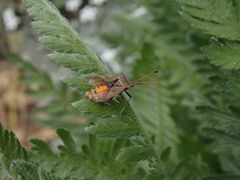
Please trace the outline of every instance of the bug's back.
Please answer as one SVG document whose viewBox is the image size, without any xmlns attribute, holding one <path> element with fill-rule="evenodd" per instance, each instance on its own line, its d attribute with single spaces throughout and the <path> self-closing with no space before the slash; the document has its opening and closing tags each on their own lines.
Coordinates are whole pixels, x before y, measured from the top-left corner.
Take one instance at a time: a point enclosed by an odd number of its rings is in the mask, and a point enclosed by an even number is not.
<svg viewBox="0 0 240 180">
<path fill-rule="evenodd" d="M 124 75 L 120 75 L 118 76 L 117 77 L 118 81 L 110 88 L 108 93 L 106 97 L 106 99 L 110 100 L 111 99 L 115 96 L 119 94 L 130 87 L 129 83 L 125 76 Z"/>
<path fill-rule="evenodd" d="M 96 102 L 106 102 L 110 100 L 115 96 L 119 94 L 130 87 L 129 83 L 124 75 L 120 75 L 114 78 L 110 81 L 102 82 L 104 83 L 95 86 L 89 91 L 86 92 L 85 95 L 89 100 Z"/>
</svg>

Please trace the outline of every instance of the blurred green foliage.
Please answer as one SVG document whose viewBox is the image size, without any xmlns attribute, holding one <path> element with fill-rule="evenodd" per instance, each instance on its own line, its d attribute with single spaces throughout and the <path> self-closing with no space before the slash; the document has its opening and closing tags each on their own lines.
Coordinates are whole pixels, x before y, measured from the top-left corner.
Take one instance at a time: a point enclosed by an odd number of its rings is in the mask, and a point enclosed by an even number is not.
<svg viewBox="0 0 240 180">
<path fill-rule="evenodd" d="M 133 97 L 132 101 L 120 117 L 119 114 L 122 106 L 118 97 L 103 105 L 91 102 L 83 98 L 83 93 L 91 87 L 87 79 L 93 75 L 114 75 L 114 69 L 113 64 L 101 61 L 90 48 L 83 43 L 76 32 L 54 6 L 46 0 L 22 0 L 33 20 L 33 27 L 40 32 L 40 41 L 51 50 L 49 57 L 61 65 L 71 70 L 71 75 L 63 76 L 60 83 L 54 83 L 51 76 L 25 61 L 15 54 L 8 57 L 19 66 L 23 81 L 28 84 L 37 84 L 40 88 L 27 91 L 32 96 L 49 97 L 50 101 L 43 106 L 35 108 L 34 112 L 43 112 L 49 116 L 43 123 L 57 129 L 57 134 L 63 143 L 55 149 L 39 139 L 32 139 L 33 149 L 28 151 L 21 147 L 14 135 L 0 127 L 0 146 L 1 162 L 4 169 L 15 179 L 139 179 L 196 180 L 200 179 L 209 180 L 231 180 L 240 179 L 239 147 L 240 113 L 239 94 L 240 90 L 239 71 L 239 11 L 240 5 L 237 0 L 182 0 L 172 1 L 166 0 L 130 1 L 122 1 L 108 2 L 99 8 L 102 12 L 102 17 L 96 23 L 96 33 L 108 48 L 117 49 L 117 56 L 114 62 L 120 65 L 122 70 L 132 81 L 153 70 L 160 70 L 159 74 L 148 79 L 150 81 L 160 81 L 165 87 L 149 85 L 135 87 L 129 90 Z M 42 121 L 33 113 L 28 118 L 32 120 Z M 81 123 L 77 123 L 73 120 L 79 118 L 85 118 Z M 11 152 L 7 150 L 10 145 L 14 148 Z M 70 102 L 75 109 L 71 107 Z"/>
</svg>

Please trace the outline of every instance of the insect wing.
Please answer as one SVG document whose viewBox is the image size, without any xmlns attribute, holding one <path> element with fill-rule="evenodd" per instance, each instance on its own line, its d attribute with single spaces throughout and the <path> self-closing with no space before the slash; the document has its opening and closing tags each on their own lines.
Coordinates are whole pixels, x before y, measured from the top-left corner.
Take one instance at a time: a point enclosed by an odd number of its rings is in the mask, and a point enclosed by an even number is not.
<svg viewBox="0 0 240 180">
<path fill-rule="evenodd" d="M 95 86 L 101 85 L 103 84 L 107 84 L 110 80 L 111 82 L 112 77 L 101 75 L 95 75 L 87 77 L 87 79 L 89 82 L 91 84 Z"/>
<path fill-rule="evenodd" d="M 111 88 L 110 88 L 107 94 L 106 95 L 105 99 L 111 100 L 109 99 L 111 99 L 115 96 L 119 95 L 119 94 L 125 89 L 120 86 L 115 86 Z"/>
<path fill-rule="evenodd" d="M 108 101 L 113 98 L 113 97 L 117 95 L 121 92 L 122 92 L 123 89 L 119 87 L 115 86 L 111 87 L 108 88 L 108 89 L 100 91 L 96 91 L 96 89 L 95 89 L 97 96 L 98 102 L 104 102 Z M 110 83 L 114 83 L 118 80 L 113 80 L 115 81 L 108 82 Z"/>
</svg>

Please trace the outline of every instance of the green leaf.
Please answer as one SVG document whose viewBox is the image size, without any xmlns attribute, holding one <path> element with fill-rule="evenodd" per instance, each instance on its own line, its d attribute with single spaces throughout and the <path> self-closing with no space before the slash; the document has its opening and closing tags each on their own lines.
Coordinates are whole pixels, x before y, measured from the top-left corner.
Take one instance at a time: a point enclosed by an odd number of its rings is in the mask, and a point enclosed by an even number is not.
<svg viewBox="0 0 240 180">
<path fill-rule="evenodd" d="M 90 154 L 89 149 L 87 145 L 82 145 L 81 149 L 82 149 L 83 152 L 87 155 L 89 155 Z"/>
<path fill-rule="evenodd" d="M 55 53 L 51 54 L 50 58 L 55 60 L 62 65 L 66 67 L 70 68 L 75 71 L 85 73 L 87 74 L 92 72 L 106 74 L 107 72 L 103 65 L 94 53 L 86 46 L 82 43 L 76 31 L 72 29 L 66 19 L 61 16 L 59 12 L 50 1 L 44 0 L 35 1 L 31 0 L 22 0 L 26 7 L 29 13 L 34 19 L 33 26 L 41 33 L 41 37 L 39 39 L 44 45 L 55 51 Z"/>
<path fill-rule="evenodd" d="M 124 147 L 125 143 L 126 145 L 126 140 L 121 138 L 120 138 L 116 140 L 114 145 L 112 149 L 112 158 L 115 159 L 119 152 L 122 147 Z"/>
<path fill-rule="evenodd" d="M 228 113 L 220 111 L 220 110 L 213 108 L 209 106 L 198 106 L 197 109 L 198 112 L 203 114 L 203 115 L 213 119 L 221 120 L 223 122 L 227 120 L 232 122 L 236 122 L 236 125 L 239 121 L 239 119 L 235 117 Z"/>
<path fill-rule="evenodd" d="M 11 163 L 11 167 L 10 168 L 13 176 L 17 179 L 34 179 L 38 180 L 38 170 L 37 172 L 38 167 L 39 167 L 37 163 L 29 162 L 22 160 L 16 160 Z"/>
<path fill-rule="evenodd" d="M 96 150 L 96 146 L 95 148 L 96 144 L 96 137 L 94 135 L 90 134 L 89 135 L 89 139 L 88 140 L 89 144 L 89 148 L 92 153 Z"/>
<path fill-rule="evenodd" d="M 54 51 L 49 57 L 61 65 L 74 71 L 83 78 L 87 77 L 93 74 L 96 75 L 105 75 L 109 73 L 104 67 L 102 63 L 90 49 L 82 43 L 77 34 L 70 26 L 66 19 L 62 17 L 56 8 L 47 0 L 41 0 L 37 1 L 33 0 L 23 0 L 23 2 L 26 6 L 29 13 L 34 19 L 33 26 L 40 32 L 40 36 L 39 40 L 46 46 Z M 139 136 L 147 142 L 150 141 L 144 131 L 131 108 L 127 107 L 121 115 L 122 105 L 118 99 L 116 98 L 107 105 L 105 104 L 97 104 L 86 99 L 73 103 L 73 106 L 84 115 L 88 115 L 89 119 L 97 123 L 94 125 L 86 128 L 87 132 L 96 136 L 96 137 L 113 138 L 122 138 L 127 141 L 134 136 Z M 60 145 L 59 148 L 63 155 L 68 154 L 63 159 L 69 159 L 76 161 L 70 157 L 74 157 L 78 160 L 82 158 L 81 154 L 76 153 L 76 146 L 69 132 L 59 129 L 57 132 L 60 137 L 63 141 L 65 145 Z M 80 91 L 85 91 L 85 87 L 79 87 L 76 77 L 73 78 L 67 78 L 63 79 Z M 105 160 L 112 157 L 111 151 L 105 151 L 102 151 L 105 164 Z M 91 149 L 87 146 L 82 146 L 84 151 L 88 154 L 88 149 L 91 156 Z M 143 159 L 150 159 L 152 156 L 148 150 Z M 149 147 L 152 151 L 152 146 L 149 142 Z M 100 121 L 103 119 L 105 120 L 104 122 Z M 91 161 L 90 163 L 96 166 Z M 148 158 L 147 155 L 151 155 Z"/>
<path fill-rule="evenodd" d="M 113 100 L 111 102 L 107 103 L 98 103 L 92 102 L 88 100 L 85 98 L 82 99 L 82 100 L 75 102 L 72 104 L 74 108 L 81 112 L 81 114 L 86 116 L 95 122 L 96 120 L 107 119 L 120 120 L 127 123 L 136 123 L 137 119 L 134 113 L 131 108 L 126 107 L 124 111 L 121 115 L 120 113 L 123 107 L 121 103 Z"/>
<path fill-rule="evenodd" d="M 217 109 L 206 106 L 201 106 L 196 109 L 204 116 L 210 118 L 210 120 L 212 120 L 213 127 L 223 132 L 228 132 L 229 135 L 238 136 L 240 137 L 239 128 L 240 128 L 239 119 L 233 115 L 227 112 L 223 112 Z"/>
<path fill-rule="evenodd" d="M 158 169 L 152 169 L 148 175 L 143 179 L 146 180 L 164 180 L 165 179 L 164 175 L 162 171 Z"/>
<path fill-rule="evenodd" d="M 1 159 L 2 162 L 6 169 L 9 171 L 10 162 L 14 160 L 20 159 L 27 160 L 28 158 L 27 151 L 23 148 L 18 140 L 15 136 L 14 133 L 10 132 L 9 131 L 4 129 L 2 125 L 0 123 L 0 154 L 4 155 L 3 156 Z"/>
<path fill-rule="evenodd" d="M 181 15 L 195 27 L 202 30 L 206 33 L 222 38 L 225 38 L 231 40 L 240 40 L 240 36 L 239 29 L 240 25 L 238 21 L 239 18 L 236 10 L 232 1 L 230 0 L 177 0 L 177 2 L 181 5 L 182 9 Z"/>
<path fill-rule="evenodd" d="M 11 168 L 12 176 L 16 178 L 15 179 L 19 180 L 23 180 L 27 179 L 32 180 L 61 180 L 61 178 L 54 175 L 48 172 L 47 172 L 40 167 L 38 163 L 30 162 L 22 160 L 16 160 L 11 163 Z"/>
<path fill-rule="evenodd" d="M 136 124 L 128 124 L 123 122 L 117 121 L 116 122 L 112 121 L 109 120 L 109 121 L 100 122 L 95 125 L 91 125 L 88 127 L 86 129 L 87 132 L 96 135 L 97 137 L 114 138 L 127 138 L 136 135 L 140 134 L 141 131 L 138 129 Z"/>
<path fill-rule="evenodd" d="M 240 45 L 238 44 L 231 44 L 227 46 L 221 46 L 213 45 L 207 46 L 203 48 L 203 51 L 206 55 L 211 61 L 214 64 L 218 66 L 220 66 L 226 69 L 236 69 L 236 70 L 240 69 Z"/>
<path fill-rule="evenodd" d="M 32 147 L 32 150 L 37 151 L 40 153 L 42 153 L 46 155 L 50 155 L 49 156 L 53 155 L 53 153 L 49 146 L 48 145 L 48 144 L 41 140 L 37 139 L 32 139 L 31 142 L 32 143 L 36 146 Z"/>
<path fill-rule="evenodd" d="M 172 148 L 168 147 L 162 152 L 160 157 L 162 161 L 170 160 L 169 159 L 169 157 L 171 153 L 171 149 Z"/>
<path fill-rule="evenodd" d="M 215 139 L 216 142 L 223 147 L 224 146 L 228 146 L 232 147 L 236 149 L 239 149 L 240 147 L 240 138 L 229 133 L 225 132 L 222 130 L 217 129 L 213 128 L 203 128 L 203 131 L 207 136 L 212 138 Z"/>
<path fill-rule="evenodd" d="M 240 179 L 240 175 L 217 175 L 213 176 L 205 177 L 201 180 L 239 180 Z"/>
<path fill-rule="evenodd" d="M 87 81 L 80 77 L 76 76 L 65 76 L 61 77 L 61 80 L 65 83 L 66 83 L 70 86 L 74 88 L 77 92 L 82 93 L 87 90 L 91 88 L 89 87 L 91 87 Z"/>
<path fill-rule="evenodd" d="M 38 174 L 39 180 L 61 180 L 62 178 L 56 176 L 50 173 L 45 171 L 41 168 L 38 169 Z"/>
<path fill-rule="evenodd" d="M 21 71 L 22 71 L 23 75 L 23 76 L 19 78 L 25 83 L 33 84 L 35 83 L 39 83 L 40 85 L 44 84 L 44 88 L 47 89 L 53 88 L 53 83 L 51 77 L 46 73 L 41 71 L 30 63 L 22 59 L 22 58 L 15 54 L 9 54 L 8 56 L 10 61 L 14 62 Z"/>
<path fill-rule="evenodd" d="M 240 163 L 239 158 L 237 158 L 236 159 L 235 154 L 231 154 L 228 153 L 224 154 L 220 154 L 219 158 L 221 162 L 222 169 L 226 172 L 233 174 L 240 174 L 239 171 L 240 173 Z M 238 151 L 237 148 L 236 151 Z"/>
<path fill-rule="evenodd" d="M 131 145 L 133 146 L 122 148 L 120 151 L 120 152 L 116 158 L 119 161 L 125 163 L 130 162 L 134 162 L 148 159 L 152 157 L 154 157 L 154 152 L 152 148 L 151 147 L 147 147 L 139 145 Z"/>
<path fill-rule="evenodd" d="M 171 110 L 168 103 L 172 101 L 170 92 L 170 88 L 165 88 L 160 85 L 144 85 L 146 86 L 136 87 L 132 93 L 134 98 L 133 99 L 133 107 L 139 117 L 142 121 L 144 128 L 154 140 L 154 146 L 157 152 L 162 152 L 165 148 L 170 146 L 173 147 L 179 142 L 179 137 L 178 139 L 179 132 L 173 119 L 170 114 Z M 145 43 L 141 50 L 141 55 L 140 59 L 137 59 L 134 65 L 134 78 L 136 79 L 152 71 L 159 70 L 160 68 L 160 60 L 151 44 Z M 153 81 L 162 82 L 162 70 L 157 74 L 155 74 L 146 81 Z"/>
<path fill-rule="evenodd" d="M 56 131 L 59 136 L 63 142 L 64 144 L 64 146 L 61 146 L 61 150 L 64 150 L 64 153 L 69 154 L 75 154 L 76 152 L 76 145 L 70 133 L 67 131 L 63 129 L 57 129 L 57 131 Z"/>
<path fill-rule="evenodd" d="M 4 167 L 8 172 L 11 176 L 15 177 L 15 179 L 35 179 L 37 180 L 42 178 L 39 178 L 39 177 L 38 171 L 40 167 L 37 163 L 29 161 L 29 159 L 28 155 L 26 151 L 20 144 L 13 133 L 8 131 L 3 128 L 1 124 L 0 125 L 0 156 L 1 162 L 4 166 Z M 43 141 L 39 140 L 34 140 L 31 142 L 34 142 L 37 146 L 38 144 L 38 149 L 41 150 L 41 153 L 48 154 L 52 154 L 52 153 L 49 148 Z M 58 180 L 60 179 L 50 174 L 48 174 L 49 179 L 54 180 Z M 46 172 L 42 170 L 40 171 L 39 172 L 43 173 L 43 171 L 46 175 Z"/>
<path fill-rule="evenodd" d="M 226 84 L 228 88 L 229 89 L 227 89 L 230 94 L 231 92 L 231 95 L 236 96 L 232 99 L 236 99 L 234 100 L 239 101 L 240 97 L 240 85 L 239 74 L 233 74 L 226 82 Z"/>
</svg>

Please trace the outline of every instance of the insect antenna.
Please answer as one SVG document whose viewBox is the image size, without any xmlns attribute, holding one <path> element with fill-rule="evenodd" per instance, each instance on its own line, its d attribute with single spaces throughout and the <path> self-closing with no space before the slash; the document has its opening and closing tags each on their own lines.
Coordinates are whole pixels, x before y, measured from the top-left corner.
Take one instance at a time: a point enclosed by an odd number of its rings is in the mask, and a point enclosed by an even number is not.
<svg viewBox="0 0 240 180">
<path fill-rule="evenodd" d="M 144 82 L 138 81 L 133 83 L 132 82 L 131 87 L 133 87 L 140 84 L 148 84 L 157 85 L 161 85 L 162 87 L 166 87 L 166 86 L 159 82 Z"/>
<path fill-rule="evenodd" d="M 160 71 L 153 71 L 153 72 L 146 74 L 141 77 L 133 82 L 134 83 L 142 80 L 154 74 L 156 74 Z"/>
<path fill-rule="evenodd" d="M 141 84 L 153 84 L 160 85 L 164 87 L 166 87 L 164 85 L 159 82 L 145 82 L 141 81 L 148 77 L 159 72 L 160 71 L 153 71 L 153 72 L 146 74 L 140 78 L 131 83 L 131 87 Z"/>
</svg>

